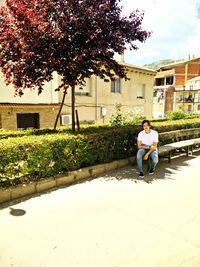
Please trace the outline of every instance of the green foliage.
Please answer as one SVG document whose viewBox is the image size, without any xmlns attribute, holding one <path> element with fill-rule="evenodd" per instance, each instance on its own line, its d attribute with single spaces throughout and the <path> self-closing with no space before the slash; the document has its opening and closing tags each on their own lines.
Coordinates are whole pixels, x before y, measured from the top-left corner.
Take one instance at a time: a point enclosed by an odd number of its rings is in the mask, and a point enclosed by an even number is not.
<svg viewBox="0 0 200 267">
<path fill-rule="evenodd" d="M 43 135 L 57 133 L 71 132 L 71 128 L 70 130 L 69 127 L 67 127 L 58 129 L 55 132 L 53 129 L 49 128 L 39 129 L 35 129 L 19 131 L 8 131 L 0 129 L 0 139 L 6 139 L 10 137 L 21 137 L 26 136 L 39 135 Z"/>
<path fill-rule="evenodd" d="M 142 121 L 144 118 L 145 117 L 140 116 L 142 115 L 136 114 L 132 111 L 126 111 L 125 113 L 124 111 L 124 115 L 126 119 L 126 120 L 125 124 L 136 125 L 140 125 Z"/>
<path fill-rule="evenodd" d="M 120 126 L 125 125 L 126 119 L 125 115 L 120 111 L 116 111 L 115 113 L 111 114 L 110 119 L 109 117 L 109 122 L 111 126 Z"/>
<path fill-rule="evenodd" d="M 119 64 L 114 57 L 116 53 L 121 54 L 128 47 L 132 49 L 137 49 L 136 41 L 143 42 L 151 35 L 151 32 L 144 30 L 142 24 L 144 13 L 134 9 L 127 17 L 123 13 L 122 7 L 119 0 L 111 1 L 88 0 L 82 1 L 67 1 L 59 0 L 55 1 L 49 0 L 25 1 L 14 0 L 6 2 L 4 7 L 0 7 L 0 41 L 1 45 L 0 54 L 0 68 L 3 73 L 7 84 L 12 83 L 16 90 L 16 94 L 22 95 L 25 88 L 33 88 L 41 94 L 44 82 L 52 80 L 54 71 L 60 74 L 61 84 L 58 88 L 59 91 L 62 87 L 74 86 L 75 82 L 81 85 L 85 84 L 85 79 L 93 75 L 97 75 L 106 82 L 116 76 L 127 79 L 125 67 Z"/>
<path fill-rule="evenodd" d="M 177 60 L 167 59 L 163 59 L 165 60 L 159 60 L 149 64 L 145 64 L 144 67 L 151 69 L 157 70 L 162 67 L 169 64 L 177 62 Z M 180 61 L 183 59 L 179 60 Z"/>
<path fill-rule="evenodd" d="M 140 115 L 136 114 L 135 113 L 131 111 L 127 111 L 123 112 L 119 110 L 116 110 L 116 112 L 110 115 L 109 122 L 111 126 L 115 126 L 132 125 L 136 125 L 141 124 L 142 119 L 143 119 Z"/>
<path fill-rule="evenodd" d="M 184 111 L 180 110 L 175 110 L 173 111 L 166 114 L 168 115 L 164 116 L 169 120 L 178 120 L 183 119 L 187 117 L 187 115 Z"/>
<path fill-rule="evenodd" d="M 32 181 L 41 179 L 85 167 L 108 162 L 118 159 L 126 158 L 135 154 L 137 150 L 135 141 L 139 131 L 141 130 L 141 125 L 110 126 L 106 125 L 104 126 L 93 126 L 83 129 L 81 134 L 74 134 L 66 131 L 61 133 L 38 135 L 30 135 L 18 137 L 11 137 L 0 140 L 0 187 L 7 187 Z M 156 129 L 159 133 L 181 129 L 196 128 L 200 127 L 200 117 L 196 118 L 168 121 L 155 121 L 151 123 L 153 129 Z"/>
<path fill-rule="evenodd" d="M 183 129 L 195 128 L 199 128 L 200 126 L 200 117 L 196 118 L 186 119 L 175 120 L 169 121 L 171 120 L 162 121 L 162 119 L 159 123 L 159 121 L 155 121 L 151 123 L 152 127 L 153 128 L 154 128 L 159 132 L 164 132 L 176 130 Z"/>
<path fill-rule="evenodd" d="M 187 114 L 186 112 L 186 117 L 187 119 L 200 118 L 200 114 L 197 114 L 192 112 L 188 112 Z"/>
<path fill-rule="evenodd" d="M 0 153 L 1 157 L 0 168 L 0 186 L 9 186 L 28 181 L 38 180 L 42 178 L 78 169 L 82 167 L 90 166 L 106 162 L 110 162 L 115 159 L 131 156 L 132 146 L 129 141 L 131 127 L 126 128 L 114 129 L 107 131 L 101 131 L 98 133 L 80 134 L 76 135 L 70 134 L 55 134 L 40 136 L 27 136 L 0 140 Z"/>
</svg>

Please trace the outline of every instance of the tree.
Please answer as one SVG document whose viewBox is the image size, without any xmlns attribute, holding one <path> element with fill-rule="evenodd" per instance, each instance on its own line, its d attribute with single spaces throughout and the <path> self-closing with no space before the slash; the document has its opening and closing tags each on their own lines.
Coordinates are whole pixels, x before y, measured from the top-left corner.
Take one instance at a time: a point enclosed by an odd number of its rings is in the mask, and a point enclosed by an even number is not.
<svg viewBox="0 0 200 267">
<path fill-rule="evenodd" d="M 38 91 L 39 95 L 42 92 L 44 83 L 53 79 L 53 72 L 57 72 L 61 77 L 61 85 L 55 90 L 63 90 L 63 98 L 55 124 L 55 128 L 67 93 L 68 88 L 71 87 L 72 93 L 72 129 L 75 130 L 75 118 L 74 114 L 75 92 L 75 86 L 84 84 L 86 78 L 96 75 L 105 81 L 113 80 L 116 76 L 127 79 L 125 68 L 117 63 L 114 57 L 115 53 L 122 54 L 127 47 L 127 43 L 130 49 L 137 49 L 135 41 L 143 42 L 150 36 L 150 32 L 146 31 L 142 29 L 142 22 L 144 14 L 136 10 L 127 17 L 122 15 L 122 8 L 120 5 L 120 0 L 15 0 L 6 0 L 6 5 L 0 8 L 0 67 L 5 76 L 6 85 L 11 83 L 14 85 L 16 95 L 23 96 L 25 88 L 32 88 Z"/>
</svg>

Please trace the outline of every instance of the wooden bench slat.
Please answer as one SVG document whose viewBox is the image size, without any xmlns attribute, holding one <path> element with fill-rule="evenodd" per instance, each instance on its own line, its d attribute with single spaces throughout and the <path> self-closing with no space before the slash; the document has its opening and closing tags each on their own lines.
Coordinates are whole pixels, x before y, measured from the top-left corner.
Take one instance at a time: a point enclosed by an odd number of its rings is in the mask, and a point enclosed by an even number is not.
<svg viewBox="0 0 200 267">
<path fill-rule="evenodd" d="M 188 146 L 200 144 L 200 138 L 196 138 L 194 139 L 186 140 L 172 143 L 168 144 L 158 147 L 158 152 L 160 155 L 160 153 L 169 151 L 179 148 L 187 147 Z"/>
<path fill-rule="evenodd" d="M 167 156 L 169 163 L 171 160 L 171 152 L 176 151 L 178 149 L 183 148 L 187 148 L 186 154 L 188 155 L 189 153 L 189 149 L 190 147 L 192 151 L 192 146 L 200 144 L 200 138 L 196 138 L 192 139 L 186 140 L 183 141 L 175 142 L 158 147 L 158 155 L 161 155 L 168 154 Z"/>
</svg>

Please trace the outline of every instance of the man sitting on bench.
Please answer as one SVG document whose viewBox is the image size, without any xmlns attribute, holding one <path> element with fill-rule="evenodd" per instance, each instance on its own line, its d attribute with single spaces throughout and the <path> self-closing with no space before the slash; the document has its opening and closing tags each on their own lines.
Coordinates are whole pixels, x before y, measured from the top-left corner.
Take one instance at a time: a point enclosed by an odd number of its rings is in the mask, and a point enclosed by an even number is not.
<svg viewBox="0 0 200 267">
<path fill-rule="evenodd" d="M 148 120 L 143 120 L 142 122 L 142 126 L 143 130 L 139 132 L 137 140 L 137 145 L 138 149 L 137 156 L 137 163 L 139 176 L 140 178 L 144 178 L 143 167 L 142 169 L 143 160 L 148 160 L 148 159 L 150 155 L 151 161 L 150 159 L 149 173 L 150 175 L 154 174 L 155 168 L 158 162 L 157 144 L 158 144 L 158 132 L 150 128 L 150 121 Z"/>
</svg>

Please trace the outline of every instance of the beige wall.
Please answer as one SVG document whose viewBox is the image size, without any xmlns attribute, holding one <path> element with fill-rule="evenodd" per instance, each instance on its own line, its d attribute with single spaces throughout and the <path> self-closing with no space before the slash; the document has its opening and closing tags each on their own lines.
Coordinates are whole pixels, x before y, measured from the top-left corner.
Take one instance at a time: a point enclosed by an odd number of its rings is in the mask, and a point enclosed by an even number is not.
<svg viewBox="0 0 200 267">
<path fill-rule="evenodd" d="M 128 77 L 131 79 L 126 82 L 123 78 L 121 81 L 121 93 L 111 93 L 111 83 L 109 82 L 107 83 L 100 79 L 95 77 L 92 77 L 89 83 L 91 88 L 90 89 L 90 96 L 76 96 L 76 108 L 78 111 L 79 121 L 94 121 L 98 123 L 108 122 L 110 116 L 115 110 L 116 104 L 122 104 L 121 111 L 132 111 L 148 118 L 152 118 L 153 100 L 153 87 L 154 77 L 155 73 L 137 69 L 128 69 Z M 66 98 L 65 102 L 65 106 L 63 107 L 62 114 L 71 114 L 71 89 L 69 89 Z M 141 88 L 145 86 L 145 94 L 144 99 L 137 98 L 137 91 L 141 91 Z M 106 107 L 106 115 L 104 118 L 102 115 L 102 107 Z M 62 94 L 60 92 L 60 100 Z M 76 90 L 80 92 L 79 88 Z"/>
<path fill-rule="evenodd" d="M 14 86 L 10 85 L 6 86 L 3 76 L 1 72 L 0 79 L 0 90 L 1 94 L 0 95 L 0 103 L 35 103 L 35 104 L 39 103 L 43 103 L 47 104 L 52 103 L 58 103 L 58 92 L 55 92 L 55 90 L 58 86 L 58 81 L 59 83 L 58 76 L 54 73 L 54 78 L 51 82 L 45 83 L 43 92 L 42 92 L 39 96 L 37 90 L 32 90 L 28 89 L 24 90 L 24 94 L 22 97 L 16 96 L 14 96 L 15 92 Z"/>
</svg>

